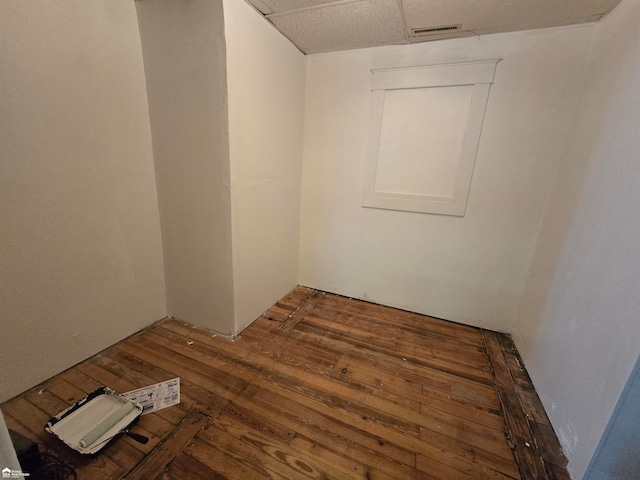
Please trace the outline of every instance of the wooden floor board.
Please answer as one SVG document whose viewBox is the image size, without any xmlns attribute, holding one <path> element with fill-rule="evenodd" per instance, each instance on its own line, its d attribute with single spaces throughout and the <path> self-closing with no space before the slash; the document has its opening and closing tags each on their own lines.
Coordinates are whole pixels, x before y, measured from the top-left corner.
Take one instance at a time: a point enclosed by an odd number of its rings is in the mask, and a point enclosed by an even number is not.
<svg viewBox="0 0 640 480">
<path fill-rule="evenodd" d="M 276 416 L 281 424 L 286 426 L 292 431 L 322 440 L 325 444 L 332 445 L 339 449 L 350 448 L 356 446 L 375 455 L 381 455 L 395 463 L 399 463 L 413 467 L 415 462 L 414 453 L 410 450 L 394 444 L 361 428 L 354 428 L 353 425 L 334 415 L 327 415 L 299 402 L 275 393 L 254 387 L 248 392 L 251 396 L 253 410 L 258 415 L 267 416 Z"/>
<path fill-rule="evenodd" d="M 415 341 L 405 340 L 401 334 L 396 332 L 380 330 L 365 321 L 357 321 L 339 316 L 333 322 L 329 316 L 316 314 L 307 316 L 304 320 L 304 325 L 314 327 L 357 342 L 356 345 L 366 345 L 369 349 L 385 355 L 411 359 L 416 363 L 429 365 L 443 371 L 459 372 L 467 376 L 469 372 L 485 378 L 487 384 L 491 382 L 491 374 L 489 365 L 486 358 L 486 352 L 479 352 L 472 347 L 466 353 L 462 350 L 446 351 L 442 346 L 426 345 L 417 345 Z"/>
<path fill-rule="evenodd" d="M 442 340 L 447 339 L 451 340 L 453 344 L 458 345 L 463 343 L 483 347 L 483 340 L 479 330 L 475 328 L 453 323 L 448 321 L 404 311 L 366 302 L 357 301 L 336 295 L 327 294 L 319 308 L 326 308 L 330 305 L 334 305 L 334 310 L 343 314 L 364 315 L 373 323 L 381 323 L 391 325 L 415 334 L 420 338 L 425 337 L 427 338 L 440 335 Z"/>
<path fill-rule="evenodd" d="M 446 358 L 465 361 L 475 368 L 487 364 L 484 346 L 480 341 L 482 337 L 476 332 L 474 344 L 464 343 L 455 338 L 442 336 L 434 338 L 433 333 L 429 335 L 418 333 L 415 328 L 410 329 L 404 328 L 397 323 L 384 322 L 380 320 L 372 321 L 371 317 L 364 314 L 341 312 L 339 310 L 322 308 L 322 304 L 313 312 L 316 316 L 329 320 L 329 324 L 338 327 L 343 326 L 347 328 L 351 327 L 364 331 L 370 331 L 373 339 L 392 339 L 404 346 L 408 348 L 423 347 L 437 352 Z M 456 354 L 460 354 L 463 356 L 458 359 Z M 465 338 L 472 338 L 469 334 Z"/>
<path fill-rule="evenodd" d="M 387 480 L 568 479 L 565 460 L 549 422 L 509 336 L 298 286 L 275 304 L 232 342 L 211 332 L 174 319 L 163 320 L 0 406 L 9 427 L 54 452 L 76 467 L 78 479 L 227 479 L 383 479 Z M 43 430 L 44 423 L 52 416 L 103 384 L 123 392 L 176 377 L 181 378 L 181 404 L 142 417 L 131 430 L 149 437 L 146 446 L 121 435 L 99 455 L 86 457 L 69 449 Z"/>
<path fill-rule="evenodd" d="M 166 439 L 132 469 L 127 474 L 125 480 L 145 480 L 156 477 L 164 470 L 165 466 L 171 462 L 187 445 L 196 435 L 201 430 L 207 425 L 209 418 L 202 413 L 194 411 L 185 416 L 182 422 L 166 435 Z"/>
<path fill-rule="evenodd" d="M 199 438 L 195 438 L 183 451 L 216 473 L 227 479 L 245 479 L 249 480 L 258 479 L 267 479 L 274 478 L 268 470 L 251 462 L 245 461 L 231 451 L 222 450 Z"/>
<path fill-rule="evenodd" d="M 338 353 L 343 352 L 345 356 L 365 363 L 383 372 L 411 381 L 431 387 L 440 389 L 446 392 L 479 402 L 495 408 L 499 407 L 499 401 L 495 393 L 495 387 L 483 381 L 479 382 L 431 367 L 423 365 L 418 367 L 403 360 L 401 356 L 381 358 L 381 356 L 362 347 L 356 348 L 346 339 L 335 336 L 329 336 L 317 331 L 307 329 L 305 325 L 300 325 L 298 329 L 291 334 L 296 337 L 317 345 L 323 346 L 329 351 Z"/>
<path fill-rule="evenodd" d="M 183 452 L 180 452 L 173 461 L 166 466 L 163 472 L 158 475 L 155 480 L 174 480 L 195 479 L 218 480 L 228 480 L 223 475 L 211 469 L 205 465 L 199 462 L 194 458 Z"/>
</svg>

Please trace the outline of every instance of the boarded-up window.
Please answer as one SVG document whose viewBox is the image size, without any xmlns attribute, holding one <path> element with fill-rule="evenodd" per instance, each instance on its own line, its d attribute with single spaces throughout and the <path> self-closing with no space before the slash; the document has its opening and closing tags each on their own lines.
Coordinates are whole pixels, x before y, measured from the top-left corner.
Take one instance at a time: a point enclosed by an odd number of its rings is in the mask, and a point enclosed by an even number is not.
<svg viewBox="0 0 640 480">
<path fill-rule="evenodd" d="M 490 85 L 493 81 L 497 60 L 491 61 L 373 71 L 373 100 L 366 165 L 363 206 L 397 210 L 464 216 Z"/>
</svg>

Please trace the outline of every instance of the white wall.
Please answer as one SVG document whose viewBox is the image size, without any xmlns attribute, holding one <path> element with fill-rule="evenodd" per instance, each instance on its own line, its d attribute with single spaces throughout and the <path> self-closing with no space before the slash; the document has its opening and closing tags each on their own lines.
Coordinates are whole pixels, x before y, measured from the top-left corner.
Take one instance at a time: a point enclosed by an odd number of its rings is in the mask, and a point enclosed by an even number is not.
<svg viewBox="0 0 640 480">
<path fill-rule="evenodd" d="M 298 283 L 299 224 L 304 102 L 305 58 L 298 50 L 245 2 L 237 0 L 224 0 L 227 51 L 230 157 L 232 202 L 234 291 L 235 297 L 235 333 L 241 331 Z"/>
<path fill-rule="evenodd" d="M 221 3 L 207 0 L 146 0 L 134 3 L 137 7 L 146 74 L 161 218 L 167 289 L 168 314 L 230 336 L 234 333 L 233 282 L 231 247 L 231 208 L 224 23 Z"/>
<path fill-rule="evenodd" d="M 129 0 L 68 0 L 63 2 L 6 0 L 0 1 L 0 93 L 0 279 L 0 402 L 61 371 L 165 316 L 165 293 L 157 202 L 143 63 L 134 4 Z"/>
<path fill-rule="evenodd" d="M 507 331 L 512 327 L 551 183 L 577 96 L 576 85 L 580 83 L 594 26 L 574 27 L 485 36 L 405 46 L 386 47 L 308 56 L 302 200 L 300 282 L 309 286 L 474 325 Z M 501 58 L 491 90 L 465 218 L 361 208 L 361 200 L 371 98 L 370 83 L 371 69 Z"/>
<path fill-rule="evenodd" d="M 596 447 L 626 380 L 640 351 L 640 295 L 640 263 L 637 258 L 640 235 L 638 208 L 640 201 L 640 164 L 637 159 L 640 148 L 640 38 L 637 33 L 640 22 L 640 0 L 624 0 L 611 14 L 598 24 L 579 106 L 571 122 L 572 127 L 547 210 L 515 328 L 515 340 L 563 445 L 573 478 L 581 478 Z"/>
</svg>

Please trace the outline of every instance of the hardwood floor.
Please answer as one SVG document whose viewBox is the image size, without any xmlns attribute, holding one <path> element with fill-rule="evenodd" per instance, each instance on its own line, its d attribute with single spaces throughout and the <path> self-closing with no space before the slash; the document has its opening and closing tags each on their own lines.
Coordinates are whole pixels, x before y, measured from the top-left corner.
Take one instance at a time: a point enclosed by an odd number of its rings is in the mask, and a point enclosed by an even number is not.
<svg viewBox="0 0 640 480">
<path fill-rule="evenodd" d="M 177 320 L 164 320 L 0 406 L 9 428 L 43 445 L 76 466 L 78 479 L 292 479 L 296 478 L 369 479 L 569 479 L 560 447 L 509 336 L 304 288 L 299 286 L 265 313 L 233 343 Z M 181 404 L 142 417 L 131 430 L 151 438 L 145 446 L 123 435 L 96 457 L 79 456 L 42 429 L 48 419 L 103 384 L 122 392 L 180 376 L 181 380 Z"/>
</svg>

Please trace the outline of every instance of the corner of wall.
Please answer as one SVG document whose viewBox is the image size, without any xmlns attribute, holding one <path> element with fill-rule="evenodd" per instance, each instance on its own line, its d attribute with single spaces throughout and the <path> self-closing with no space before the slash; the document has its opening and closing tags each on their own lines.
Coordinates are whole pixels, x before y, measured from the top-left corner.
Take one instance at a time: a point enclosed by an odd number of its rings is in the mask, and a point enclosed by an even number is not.
<svg viewBox="0 0 640 480">
<path fill-rule="evenodd" d="M 233 279 L 231 233 L 231 211 L 227 93 L 226 51 L 222 3 L 203 0 L 183 1 L 137 1 L 138 22 L 144 59 L 162 233 L 168 314 L 226 334 L 233 334 Z"/>
<path fill-rule="evenodd" d="M 302 149 L 302 129 L 304 106 L 304 56 L 266 20 L 245 2 L 226 0 L 223 2 L 226 39 L 231 195 L 232 246 L 235 317 L 234 332 L 238 334 L 298 283 L 299 219 Z"/>
</svg>

